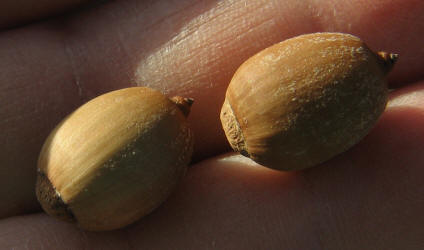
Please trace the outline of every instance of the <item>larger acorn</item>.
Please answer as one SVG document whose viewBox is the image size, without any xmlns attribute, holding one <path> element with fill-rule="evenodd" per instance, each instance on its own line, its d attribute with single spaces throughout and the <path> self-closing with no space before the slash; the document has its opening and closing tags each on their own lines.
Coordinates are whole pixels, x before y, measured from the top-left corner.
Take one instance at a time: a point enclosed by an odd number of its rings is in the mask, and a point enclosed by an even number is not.
<svg viewBox="0 0 424 250">
<path fill-rule="evenodd" d="M 51 133 L 44 144 L 39 158 L 36 194 L 44 210 L 49 214 L 76 223 L 83 229 L 96 231 L 117 229 L 132 223 L 150 212 L 161 204 L 170 194 L 185 173 L 193 151 L 193 138 L 186 120 L 192 99 L 177 97 L 169 99 L 159 92 L 148 88 L 134 87 L 111 92 L 98 97 L 83 105 L 63 120 Z"/>
<path fill-rule="evenodd" d="M 341 33 L 315 33 L 295 37 L 269 47 L 250 58 L 239 67 L 229 84 L 221 113 L 221 121 L 227 137 L 233 149 L 261 164 L 271 168 L 282 170 L 299 170 L 317 165 L 345 151 L 360 141 L 372 128 L 385 108 L 388 96 L 388 90 L 385 78 L 395 62 L 398 55 L 381 52 L 375 54 L 358 37 Z"/>
</svg>

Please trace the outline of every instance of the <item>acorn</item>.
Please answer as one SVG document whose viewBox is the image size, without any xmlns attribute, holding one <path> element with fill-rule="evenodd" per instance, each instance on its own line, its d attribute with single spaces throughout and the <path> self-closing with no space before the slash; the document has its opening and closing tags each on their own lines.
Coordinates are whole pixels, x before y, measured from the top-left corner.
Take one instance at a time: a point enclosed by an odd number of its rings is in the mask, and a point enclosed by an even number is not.
<svg viewBox="0 0 424 250">
<path fill-rule="evenodd" d="M 186 120 L 192 102 L 190 98 L 175 97 L 170 99 L 158 91 L 142 87 L 133 87 L 107 93 L 88 102 L 69 115 L 51 132 L 43 146 L 38 161 L 38 172 L 36 188 L 36 195 L 43 209 L 49 214 L 64 220 L 77 223 L 80 228 L 92 231 L 100 231 L 117 229 L 129 225 L 157 208 L 172 192 L 185 173 L 193 151 L 193 136 Z"/>
<path fill-rule="evenodd" d="M 384 52 L 373 53 L 359 38 L 349 34 L 337 33 L 313 33 L 292 38 L 267 48 L 248 59 L 238 68 L 228 87 L 220 116 L 227 139 L 234 150 L 267 167 L 280 170 L 300 170 L 320 164 L 347 150 L 360 141 L 373 127 L 384 110 L 388 99 L 388 88 L 385 78 L 397 60 L 397 55 Z"/>
</svg>

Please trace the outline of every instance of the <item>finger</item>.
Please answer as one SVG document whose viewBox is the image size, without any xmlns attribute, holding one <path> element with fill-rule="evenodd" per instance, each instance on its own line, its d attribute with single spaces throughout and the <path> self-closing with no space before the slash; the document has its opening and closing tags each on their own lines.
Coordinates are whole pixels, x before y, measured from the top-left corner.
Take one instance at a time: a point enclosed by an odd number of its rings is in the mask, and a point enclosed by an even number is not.
<svg viewBox="0 0 424 250">
<path fill-rule="evenodd" d="M 0 236 L 0 246 L 6 244 L 9 248 L 18 247 L 23 244 L 15 235 L 19 233 L 35 246 L 56 249 L 65 244 L 72 246 L 85 244 L 93 248 L 102 248 L 104 241 L 111 241 L 113 246 L 154 249 L 207 249 L 279 249 L 283 246 L 288 249 L 420 249 L 424 247 L 422 239 L 423 229 L 424 189 L 422 185 L 424 149 L 421 144 L 424 139 L 424 83 L 411 87 L 412 92 L 399 91 L 394 93 L 394 97 L 378 125 L 366 139 L 348 152 L 330 161 L 310 170 L 298 172 L 280 172 L 262 167 L 239 155 L 226 155 L 198 163 L 190 171 L 174 195 L 152 214 L 131 226 L 113 233 L 81 233 L 69 224 L 56 221 L 47 216 L 37 215 L 13 218 L 0 222 L 0 232 L 7 232 Z M 37 234 L 31 233 L 37 229 Z"/>
<path fill-rule="evenodd" d="M 221 157 L 201 163 L 190 171 L 186 180 L 177 194 L 158 211 L 130 229 L 133 244 L 154 245 L 165 250 L 167 244 L 183 248 L 204 248 L 208 247 L 238 249 L 279 249 L 283 246 L 288 249 L 420 249 L 424 247 L 424 243 L 422 239 L 423 231 L 424 188 L 422 184 L 424 157 L 424 149 L 422 145 L 424 138 L 424 82 L 418 85 L 411 86 L 408 91 L 395 92 L 387 110 L 377 126 L 365 140 L 346 153 L 318 167 L 296 173 L 283 173 L 260 167 L 240 156 Z M 160 236 L 166 236 L 167 241 L 161 241 Z"/>
<path fill-rule="evenodd" d="M 402 56 L 397 71 L 393 72 L 392 80 L 396 81 L 402 78 L 406 81 L 421 77 L 420 65 L 424 59 L 420 41 L 417 37 L 424 17 L 421 15 L 424 4 L 420 1 L 374 1 L 372 7 L 365 1 L 331 6 L 332 1 L 309 2 L 289 1 L 250 1 L 245 7 L 245 2 L 187 1 L 174 2 L 159 1 L 152 3 L 133 1 L 119 1 L 106 4 L 96 10 L 88 11 L 56 23 L 51 22 L 16 31 L 10 31 L 0 35 L 0 55 L 4 60 L 0 61 L 1 82 L 0 103 L 0 127 L 3 132 L 0 136 L 1 141 L 7 142 L 0 152 L 1 166 L 0 197 L 8 205 L 0 207 L 0 215 L 16 214 L 37 208 L 33 188 L 35 180 L 35 166 L 38 154 L 44 139 L 57 122 L 83 102 L 107 91 L 132 85 L 148 86 L 159 89 L 169 95 L 179 94 L 192 97 L 196 100 L 189 119 L 196 136 L 195 159 L 200 159 L 229 149 L 221 128 L 218 116 L 226 87 L 234 71 L 242 61 L 259 50 L 271 44 L 297 34 L 325 30 L 334 30 L 350 32 L 362 36 L 373 48 L 399 52 Z M 384 27 L 384 32 L 378 29 Z"/>
<path fill-rule="evenodd" d="M 68 10 L 72 10 L 86 2 L 90 1 L 95 2 L 92 0 L 60 0 L 62 1 L 46 0 L 39 1 L 31 0 L 20 1 L 12 0 L 2 0 L 0 3 L 0 30 L 2 29 L 11 28 L 28 23 L 46 18 L 50 16 L 59 14 L 64 12 Z"/>
<path fill-rule="evenodd" d="M 60 222 L 44 214 L 35 214 L 27 216 L 15 217 L 0 221 L 0 248 L 3 249 L 88 249 L 129 249 L 125 231 L 119 231 L 99 233 L 92 233 L 79 230 L 71 224 Z"/>
</svg>

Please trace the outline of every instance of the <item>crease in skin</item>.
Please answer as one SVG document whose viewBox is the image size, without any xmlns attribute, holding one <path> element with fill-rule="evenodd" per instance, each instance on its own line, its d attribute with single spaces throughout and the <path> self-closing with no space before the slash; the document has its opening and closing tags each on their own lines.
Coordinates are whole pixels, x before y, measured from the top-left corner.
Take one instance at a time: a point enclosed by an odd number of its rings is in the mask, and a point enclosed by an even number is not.
<svg viewBox="0 0 424 250">
<path fill-rule="evenodd" d="M 345 2 L 341 4 L 336 1 L 325 2 L 318 0 L 309 0 L 307 7 L 309 12 L 314 16 L 314 20 L 316 21 L 318 26 L 323 27 L 328 31 L 335 31 L 341 29 L 346 30 L 344 31 L 348 32 L 352 29 L 352 20 L 346 20 L 349 22 L 344 22 L 346 21 L 343 17 L 346 13 L 342 9 L 355 9 L 355 6 L 349 2 Z M 343 23 L 342 23 L 338 20 L 343 20 Z"/>
<path fill-rule="evenodd" d="M 72 49 L 69 45 L 65 39 L 64 41 L 64 48 L 65 54 L 70 64 L 70 69 L 72 76 L 74 84 L 75 84 L 78 91 L 78 95 L 81 100 L 84 98 L 83 95 L 83 85 L 81 81 L 80 72 L 79 74 L 78 68 L 76 64 L 75 58 L 73 54 Z"/>
</svg>

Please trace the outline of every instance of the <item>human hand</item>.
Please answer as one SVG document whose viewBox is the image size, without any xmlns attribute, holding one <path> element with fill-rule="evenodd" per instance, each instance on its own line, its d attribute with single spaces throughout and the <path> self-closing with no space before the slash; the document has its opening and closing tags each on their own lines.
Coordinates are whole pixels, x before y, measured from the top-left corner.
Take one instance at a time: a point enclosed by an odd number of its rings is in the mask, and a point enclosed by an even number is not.
<svg viewBox="0 0 424 250">
<path fill-rule="evenodd" d="M 2 144 L 0 152 L 0 217 L 0 248 L 91 249 L 143 248 L 152 249 L 424 249 L 424 219 L 421 213 L 424 209 L 424 189 L 422 183 L 424 159 L 424 75 L 422 67 L 424 60 L 423 40 L 424 2 L 417 0 L 342 1 L 194 1 L 142 1 L 129 0 L 104 3 L 48 20 L 0 32 L 0 140 Z M 245 158 L 234 154 L 224 154 L 229 148 L 220 125 L 219 114 L 226 87 L 234 72 L 243 61 L 265 47 L 295 35 L 319 31 L 339 31 L 357 35 L 373 49 L 398 53 L 400 58 L 389 78 L 390 85 L 394 88 L 387 109 L 370 135 L 349 151 L 315 168 L 298 172 L 280 172 L 259 166 Z M 196 137 L 194 161 L 186 177 L 171 198 L 149 216 L 122 230 L 98 233 L 82 232 L 73 225 L 58 221 L 41 212 L 34 194 L 36 163 L 40 148 L 49 131 L 67 114 L 86 101 L 108 91 L 136 85 L 155 88 L 171 96 L 176 94 L 195 98 L 189 119 Z"/>
</svg>

